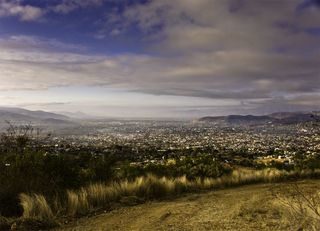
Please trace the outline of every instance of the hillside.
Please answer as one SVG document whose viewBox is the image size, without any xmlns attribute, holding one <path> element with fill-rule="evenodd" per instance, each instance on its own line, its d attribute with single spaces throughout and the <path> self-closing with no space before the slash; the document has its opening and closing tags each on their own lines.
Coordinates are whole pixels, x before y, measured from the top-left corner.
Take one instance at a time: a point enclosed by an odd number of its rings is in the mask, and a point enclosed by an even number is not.
<svg viewBox="0 0 320 231">
<path fill-rule="evenodd" d="M 7 127 L 7 121 L 10 121 L 11 123 L 24 125 L 30 123 L 34 125 L 60 126 L 63 125 L 65 126 L 70 125 L 74 125 L 74 121 L 73 123 L 70 118 L 64 115 L 43 111 L 33 111 L 20 108 L 2 107 L 0 107 L 0 128 L 4 128 Z"/>
<path fill-rule="evenodd" d="M 198 230 L 196 231 L 216 230 L 295 230 L 300 225 L 290 219 L 288 209 L 279 202 L 273 195 L 272 191 L 286 191 L 286 187 L 292 187 L 287 183 L 281 184 L 268 184 L 248 186 L 199 194 L 190 194 L 184 197 L 169 201 L 154 202 L 128 207 L 119 208 L 107 213 L 89 218 L 82 218 L 77 222 L 55 230 L 56 231 L 95 231 L 99 230 L 118 231 L 189 231 Z M 300 182 L 300 186 L 305 189 L 312 189 L 319 188 L 320 181 L 307 181 Z"/>
<path fill-rule="evenodd" d="M 254 115 L 238 115 L 220 116 L 214 117 L 216 116 L 208 116 L 200 118 L 198 121 L 203 122 L 219 123 L 223 123 L 237 125 L 256 125 L 272 123 L 275 124 L 295 124 L 300 123 L 320 121 L 320 116 L 315 112 L 280 112 L 271 114 L 258 116 Z"/>
<path fill-rule="evenodd" d="M 0 113 L 9 113 L 17 115 L 21 115 L 20 116 L 22 119 L 24 115 L 26 119 L 31 119 L 31 118 L 40 120 L 43 119 L 53 119 L 66 120 L 70 119 L 66 116 L 60 114 L 43 111 L 37 110 L 39 111 L 33 111 L 20 108 L 6 107 L 0 107 Z"/>
</svg>

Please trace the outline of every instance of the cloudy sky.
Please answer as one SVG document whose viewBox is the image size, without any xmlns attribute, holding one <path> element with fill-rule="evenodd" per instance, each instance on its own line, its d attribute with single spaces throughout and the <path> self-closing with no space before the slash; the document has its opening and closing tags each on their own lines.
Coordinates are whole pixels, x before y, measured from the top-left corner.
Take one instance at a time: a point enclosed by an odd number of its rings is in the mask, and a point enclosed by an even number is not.
<svg viewBox="0 0 320 231">
<path fill-rule="evenodd" d="M 277 111 L 320 110 L 320 0 L 40 0 L 0 0 L 0 105 L 57 111 L 80 111 L 91 115 L 129 117 L 195 117 L 207 115 L 240 114 L 260 114 Z"/>
</svg>

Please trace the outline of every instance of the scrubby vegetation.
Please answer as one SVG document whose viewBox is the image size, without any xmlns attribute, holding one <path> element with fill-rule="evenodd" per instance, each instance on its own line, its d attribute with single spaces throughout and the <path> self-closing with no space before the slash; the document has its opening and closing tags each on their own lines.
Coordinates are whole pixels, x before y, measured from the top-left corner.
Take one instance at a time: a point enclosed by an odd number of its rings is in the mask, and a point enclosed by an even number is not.
<svg viewBox="0 0 320 231">
<path fill-rule="evenodd" d="M 118 172 L 122 178 L 130 179 L 136 177 L 151 174 L 161 177 L 163 176 L 176 177 L 185 176 L 189 179 L 194 179 L 198 177 L 219 177 L 223 175 L 231 173 L 232 169 L 229 165 L 224 163 L 213 155 L 205 153 L 194 156 L 188 156 L 181 158 L 173 158 L 165 160 L 162 164 L 156 163 L 148 163 L 144 165 L 128 165 L 122 166 L 121 171 Z"/>
<path fill-rule="evenodd" d="M 144 199 L 143 200 L 157 199 L 172 196 L 176 196 L 186 192 L 195 192 L 203 190 L 214 189 L 236 186 L 247 184 L 267 182 L 276 182 L 290 179 L 315 177 L 320 176 L 320 171 L 296 171 L 288 172 L 284 170 L 268 169 L 255 171 L 249 170 L 233 171 L 232 174 L 216 178 L 197 178 L 190 180 L 185 176 L 175 178 L 159 177 L 152 175 L 142 176 L 130 181 L 125 180 L 108 184 L 98 183 L 89 185 L 76 190 L 67 190 L 65 198 L 58 202 L 54 200 L 49 206 L 49 202 L 41 195 L 32 195 L 28 196 L 24 194 L 21 197 L 21 201 L 24 211 L 23 217 L 31 219 L 39 219 L 47 222 L 60 214 L 72 217 L 84 215 L 102 209 L 108 209 L 112 203 L 117 202 L 121 203 L 123 198 L 129 198 L 132 200 Z"/>
<path fill-rule="evenodd" d="M 163 158 L 156 162 L 138 163 L 120 155 L 114 155 L 119 149 L 122 153 L 124 149 L 117 147 L 109 153 L 99 154 L 81 150 L 77 153 L 58 152 L 51 152 L 43 146 L 36 144 L 39 138 L 38 133 L 28 126 L 22 127 L 15 127 L 11 125 L 7 133 L 2 135 L 0 141 L 0 230 L 7 230 L 13 225 L 18 227 L 37 227 L 41 229 L 55 226 L 61 217 L 78 217 L 95 211 L 111 209 L 113 203 L 128 204 L 135 204 L 147 200 L 176 196 L 183 193 L 263 182 L 272 182 L 295 179 L 320 176 L 320 158 L 316 156 L 305 160 L 299 151 L 295 157 L 295 165 L 280 162 L 260 163 L 256 162 L 252 155 L 243 150 L 236 152 L 213 153 L 196 151 L 189 155 L 174 155 Z"/>
<path fill-rule="evenodd" d="M 112 160 L 106 160 L 102 161 L 100 158 L 96 158 L 89 156 L 82 156 L 82 155 L 75 157 L 64 155 L 53 155 L 42 153 L 30 153 L 28 152 L 22 155 L 4 155 L 0 156 L 0 165 L 2 166 L 0 169 L 0 201 L 1 205 L 0 212 L 4 215 L 18 215 L 20 213 L 19 201 L 18 197 L 20 193 L 29 192 L 35 192 L 53 196 L 68 188 L 78 188 L 90 182 L 99 181 L 108 181 L 111 177 L 111 170 Z"/>
<path fill-rule="evenodd" d="M 287 215 L 292 222 L 291 227 L 292 230 L 320 230 L 320 192 L 318 187 L 310 190 L 310 188 L 306 189 L 295 183 L 290 184 L 292 185 L 287 186 L 283 189 L 275 192 L 275 196 L 281 204 L 287 208 L 289 212 Z"/>
</svg>

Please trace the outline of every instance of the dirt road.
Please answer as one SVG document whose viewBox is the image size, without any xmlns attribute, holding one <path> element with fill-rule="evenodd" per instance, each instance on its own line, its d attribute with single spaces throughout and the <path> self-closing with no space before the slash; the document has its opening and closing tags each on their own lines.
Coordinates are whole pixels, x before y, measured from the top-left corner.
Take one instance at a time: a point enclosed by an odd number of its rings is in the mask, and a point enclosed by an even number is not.
<svg viewBox="0 0 320 231">
<path fill-rule="evenodd" d="M 120 208 L 104 214 L 89 218 L 83 218 L 74 223 L 58 229 L 55 231 L 157 231 L 196 231 L 219 230 L 292 230 L 292 225 L 287 213 L 286 208 L 275 199 L 271 192 L 270 187 L 281 189 L 288 184 L 279 184 L 275 185 L 265 184 L 261 185 L 244 186 L 236 188 L 198 194 L 190 194 L 178 199 L 169 201 L 151 202 L 135 206 Z M 303 187 L 310 187 L 315 188 L 320 186 L 320 181 L 308 181 L 302 183 Z"/>
</svg>

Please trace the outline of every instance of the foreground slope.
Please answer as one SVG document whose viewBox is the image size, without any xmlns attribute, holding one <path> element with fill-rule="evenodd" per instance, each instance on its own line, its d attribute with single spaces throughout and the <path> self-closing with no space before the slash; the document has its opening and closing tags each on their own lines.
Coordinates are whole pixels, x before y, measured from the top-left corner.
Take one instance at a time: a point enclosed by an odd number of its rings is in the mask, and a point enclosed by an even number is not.
<svg viewBox="0 0 320 231">
<path fill-rule="evenodd" d="M 282 205 L 274 195 L 273 191 L 285 191 L 285 187 L 290 187 L 287 182 L 282 184 L 269 184 L 246 186 L 230 189 L 198 194 L 190 194 L 178 199 L 167 201 L 154 202 L 128 207 L 119 208 L 104 214 L 89 218 L 82 218 L 76 223 L 58 229 L 55 231 L 103 231 L 107 230 L 136 231 L 151 231 L 155 230 L 162 231 L 189 231 L 196 230 L 200 231 L 211 230 L 294 230 L 298 224 L 293 223 L 289 216 L 288 208 Z M 300 183 L 302 188 L 315 189 L 320 187 L 320 181 L 306 181 Z"/>
</svg>

